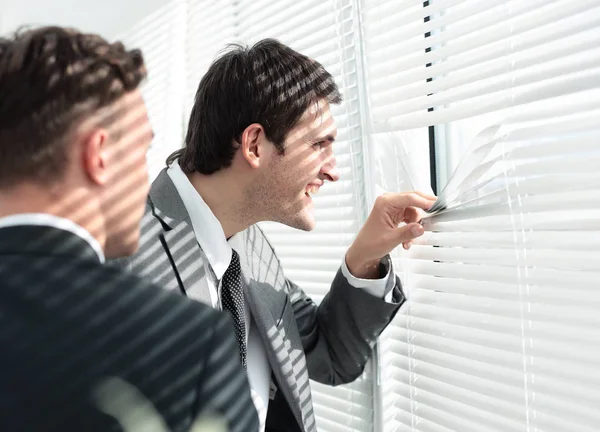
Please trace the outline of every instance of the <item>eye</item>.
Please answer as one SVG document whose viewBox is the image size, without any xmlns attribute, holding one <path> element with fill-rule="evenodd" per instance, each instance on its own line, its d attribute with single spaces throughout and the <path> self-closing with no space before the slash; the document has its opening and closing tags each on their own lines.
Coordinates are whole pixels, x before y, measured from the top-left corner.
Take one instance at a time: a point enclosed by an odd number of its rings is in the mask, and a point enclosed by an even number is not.
<svg viewBox="0 0 600 432">
<path fill-rule="evenodd" d="M 313 144 L 313 148 L 317 149 L 319 150 L 323 148 L 325 144 L 325 141 L 321 141 Z"/>
</svg>

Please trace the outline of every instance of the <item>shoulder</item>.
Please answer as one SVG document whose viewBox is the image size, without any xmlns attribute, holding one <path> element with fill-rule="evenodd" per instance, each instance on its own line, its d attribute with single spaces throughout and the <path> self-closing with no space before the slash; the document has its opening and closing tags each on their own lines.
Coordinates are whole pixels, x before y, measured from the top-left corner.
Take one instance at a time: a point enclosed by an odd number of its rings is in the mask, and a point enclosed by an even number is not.
<svg viewBox="0 0 600 432">
<path fill-rule="evenodd" d="M 160 349 L 166 352 L 181 352 L 180 362 L 191 368 L 198 359 L 207 359 L 212 348 L 229 323 L 224 313 L 209 306 L 184 296 L 177 290 L 170 290 L 153 283 L 147 279 L 118 268 L 105 267 L 102 286 L 96 289 L 104 291 L 105 300 L 97 304 L 91 312 L 94 316 L 100 316 L 105 308 L 110 310 L 111 316 L 105 323 L 107 334 L 114 327 L 120 328 L 121 335 L 132 344 L 137 344 L 140 348 L 139 352 L 148 352 Z"/>
<path fill-rule="evenodd" d="M 116 267 L 108 265 L 93 265 L 86 263 L 79 266 L 78 272 L 89 282 L 85 284 L 78 283 L 76 277 L 69 284 L 72 290 L 82 296 L 98 299 L 91 306 L 89 310 L 90 314 L 101 314 L 103 309 L 110 308 L 110 319 L 106 323 L 119 324 L 129 323 L 131 328 L 153 328 L 157 334 L 164 333 L 168 334 L 175 333 L 187 338 L 189 334 L 198 333 L 207 335 L 216 323 L 222 323 L 224 318 L 221 312 L 201 303 L 188 298 L 176 290 L 170 290 L 153 283 L 146 278 Z"/>
<path fill-rule="evenodd" d="M 215 335 L 215 329 L 223 326 L 226 319 L 221 312 L 181 295 L 178 291 L 164 289 L 142 278 L 118 268 L 104 265 L 97 261 L 60 258 L 56 257 L 48 261 L 34 263 L 49 265 L 56 273 L 47 278 L 41 278 L 39 274 L 27 274 L 24 278 L 0 281 L 3 294 L 0 307 L 0 322 L 19 325 L 32 341 L 30 351 L 49 356 L 53 355 L 42 337 L 37 339 L 30 334 L 42 334 L 55 332 L 57 340 L 67 341 L 72 335 L 78 335 L 80 342 L 77 346 L 66 344 L 58 355 L 66 355 L 73 350 L 98 349 L 98 356 L 124 349 L 124 354 L 133 364 L 134 360 L 151 352 L 161 350 L 166 353 L 185 349 L 187 354 L 181 358 L 188 365 L 193 365 L 196 359 L 206 357 L 206 348 Z M 26 307 L 20 309 L 10 308 L 9 294 Z M 125 348 L 136 346 L 135 351 Z"/>
<path fill-rule="evenodd" d="M 121 296 L 130 296 L 135 297 L 141 301 L 152 301 L 158 305 L 163 304 L 170 306 L 192 311 L 205 311 L 207 316 L 218 317 L 222 314 L 208 306 L 196 301 L 190 299 L 183 295 L 178 291 L 165 289 L 158 285 L 153 283 L 146 278 L 124 270 L 115 266 L 105 265 L 102 270 L 104 277 L 104 283 L 109 291 L 114 292 Z"/>
</svg>

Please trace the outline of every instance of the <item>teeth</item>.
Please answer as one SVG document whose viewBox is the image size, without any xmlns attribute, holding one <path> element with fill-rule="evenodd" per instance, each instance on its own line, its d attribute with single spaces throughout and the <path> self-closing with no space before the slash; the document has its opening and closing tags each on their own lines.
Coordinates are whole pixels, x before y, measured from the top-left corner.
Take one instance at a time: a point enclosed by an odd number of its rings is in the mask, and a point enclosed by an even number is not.
<svg viewBox="0 0 600 432">
<path fill-rule="evenodd" d="M 316 194 L 318 192 L 319 188 L 315 186 L 312 187 L 307 190 L 307 193 L 310 195 Z"/>
</svg>

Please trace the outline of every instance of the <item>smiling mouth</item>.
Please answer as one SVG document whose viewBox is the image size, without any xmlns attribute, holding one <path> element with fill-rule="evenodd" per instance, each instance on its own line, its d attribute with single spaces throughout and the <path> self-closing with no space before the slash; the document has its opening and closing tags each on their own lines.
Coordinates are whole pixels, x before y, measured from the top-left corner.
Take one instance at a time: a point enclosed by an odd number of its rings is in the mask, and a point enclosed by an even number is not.
<svg viewBox="0 0 600 432">
<path fill-rule="evenodd" d="M 305 191 L 305 195 L 309 197 L 311 197 L 319 192 L 319 187 L 317 186 L 312 186 L 306 189 L 308 190 Z"/>
</svg>

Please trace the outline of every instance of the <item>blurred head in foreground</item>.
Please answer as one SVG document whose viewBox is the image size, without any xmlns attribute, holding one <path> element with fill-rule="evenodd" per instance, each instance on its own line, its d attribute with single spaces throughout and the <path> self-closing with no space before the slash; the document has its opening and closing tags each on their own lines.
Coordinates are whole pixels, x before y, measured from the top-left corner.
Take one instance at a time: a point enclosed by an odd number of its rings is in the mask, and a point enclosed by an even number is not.
<svg viewBox="0 0 600 432">
<path fill-rule="evenodd" d="M 146 164 L 146 153 L 153 136 L 144 102 L 138 87 L 147 74 L 140 50 L 127 50 L 120 42 L 110 43 L 96 35 L 59 27 L 44 27 L 31 30 L 22 30 L 8 38 L 0 38 L 0 217 L 25 213 L 45 213 L 70 219 L 90 232 L 100 243 L 108 258 L 132 254 L 137 249 L 140 222 L 149 185 Z"/>
</svg>

